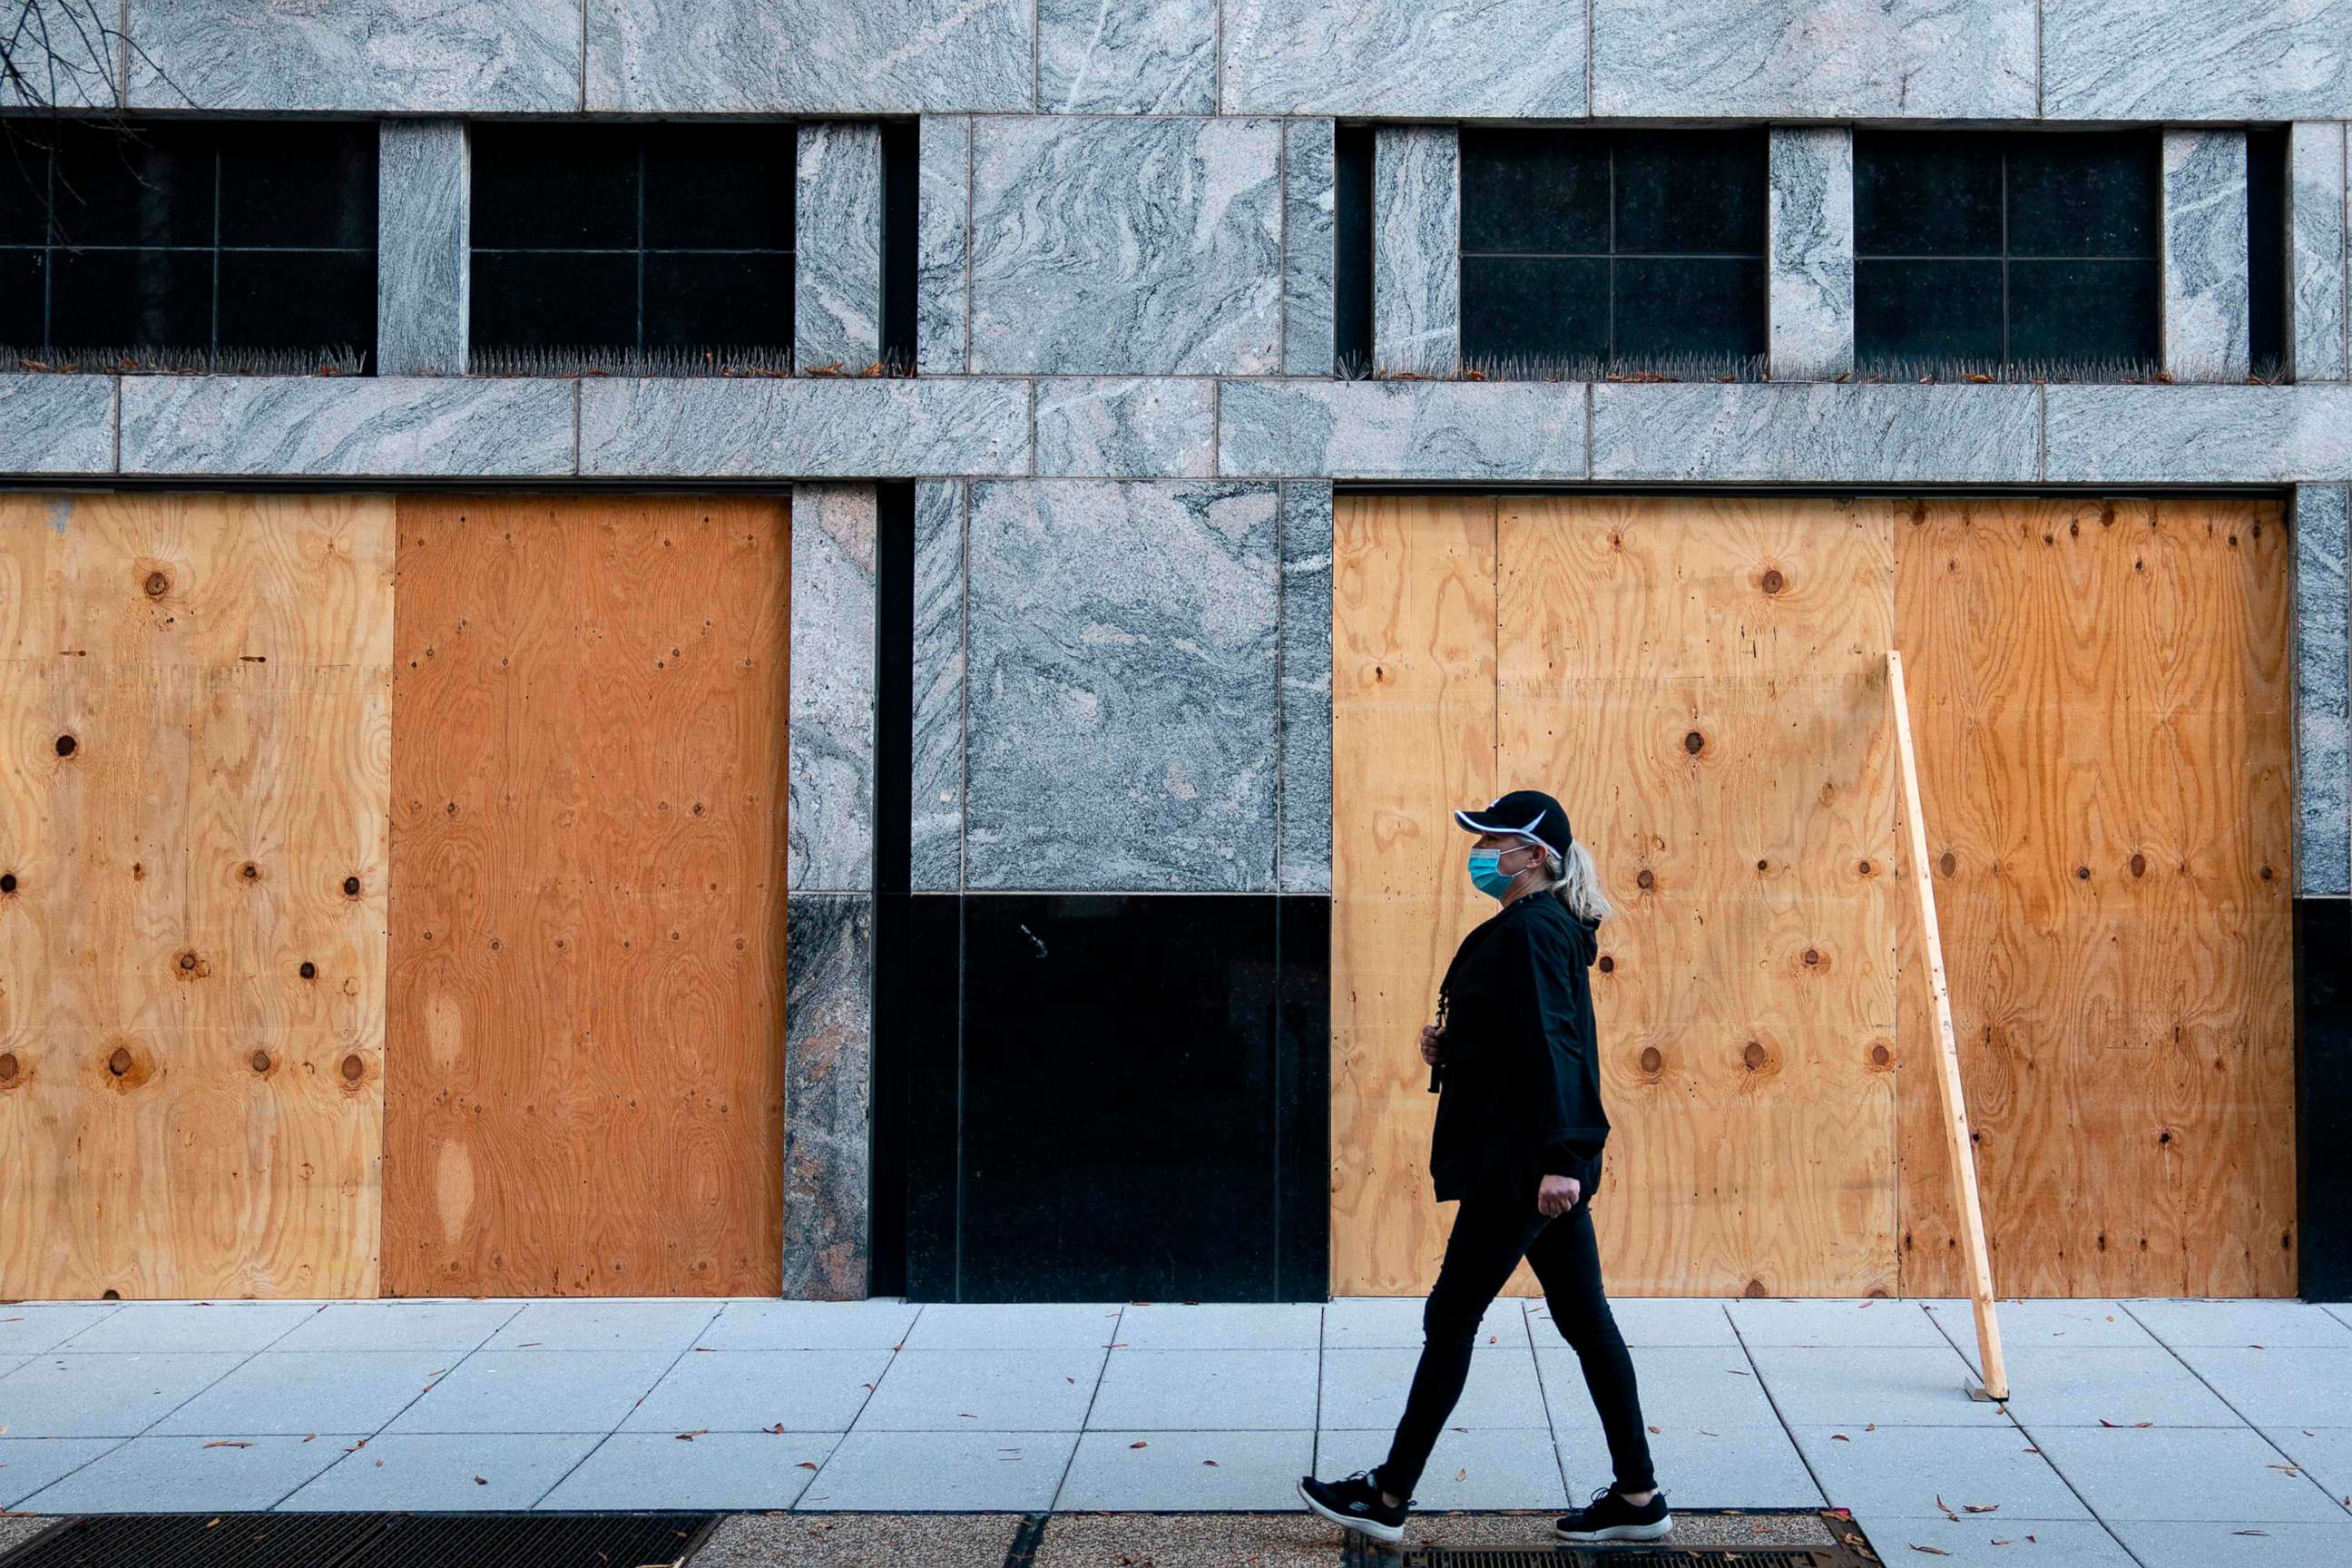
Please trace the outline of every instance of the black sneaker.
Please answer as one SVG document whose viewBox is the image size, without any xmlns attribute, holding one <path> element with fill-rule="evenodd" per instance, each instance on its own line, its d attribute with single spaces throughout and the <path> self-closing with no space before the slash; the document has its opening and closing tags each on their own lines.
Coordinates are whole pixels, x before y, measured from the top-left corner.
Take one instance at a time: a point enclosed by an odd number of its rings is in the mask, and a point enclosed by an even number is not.
<svg viewBox="0 0 2352 1568">
<path fill-rule="evenodd" d="M 1339 1481 L 1324 1482 L 1311 1476 L 1301 1477 L 1297 1489 L 1310 1510 L 1341 1527 L 1391 1544 L 1402 1541 L 1411 1500 L 1392 1509 L 1383 1504 L 1381 1489 L 1365 1471 L 1358 1471 Z"/>
<path fill-rule="evenodd" d="M 1609 1486 L 1595 1491 L 1591 1503 L 1556 1521 L 1556 1539 L 1572 1543 L 1659 1540 L 1668 1534 L 1673 1523 L 1663 1489 L 1655 1491 L 1645 1504 L 1632 1504 Z"/>
</svg>

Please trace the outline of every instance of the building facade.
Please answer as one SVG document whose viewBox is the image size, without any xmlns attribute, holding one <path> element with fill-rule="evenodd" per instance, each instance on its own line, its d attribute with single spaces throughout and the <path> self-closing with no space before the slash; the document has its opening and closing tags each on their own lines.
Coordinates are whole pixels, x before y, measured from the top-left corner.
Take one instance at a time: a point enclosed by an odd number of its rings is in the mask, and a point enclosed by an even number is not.
<svg viewBox="0 0 2352 1568">
<path fill-rule="evenodd" d="M 365 146 L 373 226 L 280 251 L 373 253 L 362 374 L 148 374 L 28 363 L 0 377 L 0 457 L 15 569 L 2 1067 L 0 1296 L 747 1291 L 834 1297 L 1299 1299 L 1419 1288 L 1436 1258 L 1412 1026 L 1469 909 L 1445 810 L 1534 783 L 1587 821 L 1631 932 L 1606 1070 L 1622 1116 L 1612 1261 L 1637 1289 L 1768 1293 L 1951 1292 L 1949 1201 L 1932 1118 L 1884 729 L 1887 648 L 1910 659 L 1948 894 L 1963 1038 L 2002 1291 L 2340 1295 L 2352 1285 L 2347 607 L 2352 382 L 2347 204 L 2352 7 L 2343 0 L 516 0 L 499 5 L 129 0 L 93 58 L 63 58 L 49 102 L 101 120 Z M 254 273 L 236 296 L 260 322 L 329 297 L 322 272 Z M 66 247 L 43 239 L 37 343 L 59 343 Z M 226 194 L 213 221 L 215 343 L 231 342 Z M 138 688 L 140 750 L 91 742 Z M 698 363 L 680 342 L 765 345 Z"/>
</svg>

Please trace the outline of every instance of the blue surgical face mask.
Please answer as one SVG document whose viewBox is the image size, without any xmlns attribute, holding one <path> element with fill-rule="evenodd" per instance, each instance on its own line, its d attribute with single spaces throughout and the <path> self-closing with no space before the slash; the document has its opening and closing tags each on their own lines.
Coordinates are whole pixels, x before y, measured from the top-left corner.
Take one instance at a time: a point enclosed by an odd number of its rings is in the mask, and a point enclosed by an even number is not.
<svg viewBox="0 0 2352 1568">
<path fill-rule="evenodd" d="M 1475 887 L 1481 892 L 1498 899 L 1507 891 L 1515 879 L 1512 875 L 1502 871 L 1498 866 L 1502 851 L 1495 849 L 1473 849 L 1468 856 L 1468 871 Z"/>
</svg>

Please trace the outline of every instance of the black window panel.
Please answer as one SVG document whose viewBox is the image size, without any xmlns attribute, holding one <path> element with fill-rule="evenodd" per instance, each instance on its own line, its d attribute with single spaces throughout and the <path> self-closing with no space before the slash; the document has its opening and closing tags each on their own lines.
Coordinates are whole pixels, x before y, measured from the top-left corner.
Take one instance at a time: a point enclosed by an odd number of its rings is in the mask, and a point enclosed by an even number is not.
<svg viewBox="0 0 2352 1568">
<path fill-rule="evenodd" d="M 1366 126 L 1341 126 L 1335 129 L 1335 272 L 1334 276 L 1335 358 L 1343 370 L 1370 367 L 1373 352 L 1372 300 L 1373 233 L 1372 212 L 1372 132 Z"/>
<path fill-rule="evenodd" d="M 919 235 L 919 140 L 917 121 L 887 121 L 881 130 L 883 193 L 882 222 L 883 286 L 881 304 L 881 344 L 885 360 L 895 366 L 911 368 L 918 358 L 917 308 Z"/>
<path fill-rule="evenodd" d="M 2149 132 L 2121 132 L 2021 134 L 2009 138 L 2007 243 L 2010 255 L 2023 257 L 2156 257 L 2161 153 L 2158 137 Z"/>
<path fill-rule="evenodd" d="M 45 309 L 45 255 L 41 249 L 30 248 L 0 249 L 0 345 L 34 350 L 45 342 L 42 323 Z M 0 369 L 15 368 L 0 364 Z"/>
<path fill-rule="evenodd" d="M 683 348 L 721 345 L 783 345 L 793 342 L 793 274 L 791 256 L 724 252 L 706 254 L 650 253 L 644 258 L 644 347 Z"/>
<path fill-rule="evenodd" d="M 473 129 L 472 245 L 480 248 L 632 247 L 638 244 L 641 128 L 630 126 L 485 124 Z"/>
<path fill-rule="evenodd" d="M 222 251 L 218 260 L 217 342 L 226 348 L 307 349 L 341 345 L 372 354 L 377 302 L 373 255 L 350 251 Z"/>
<path fill-rule="evenodd" d="M 502 254 L 476 252 L 470 282 L 469 327 L 476 342 L 527 347 L 635 344 L 637 341 L 637 256 L 629 252 L 583 253 L 520 252 Z"/>
<path fill-rule="evenodd" d="M 205 249 L 91 248 L 79 250 L 54 249 L 49 252 L 51 272 L 48 342 L 61 346 L 82 347 L 147 345 L 212 346 L 214 253 Z"/>
<path fill-rule="evenodd" d="M 1622 256 L 1614 261 L 1614 353 L 1619 358 L 1675 355 L 1759 355 L 1766 350 L 1766 326 L 1762 308 L 1766 283 L 1761 258 Z"/>
<path fill-rule="evenodd" d="M 330 247 L 371 251 L 375 245 L 377 218 L 376 126 L 367 122 L 316 123 L 296 126 L 265 121 L 224 127 L 219 141 L 219 237 L 224 246 Z"/>
<path fill-rule="evenodd" d="M 1613 248 L 1619 253 L 1710 253 L 1761 256 L 1765 247 L 1767 194 L 1765 136 L 1760 128 L 1726 131 L 1622 132 L 1615 133 L 1614 176 L 1615 232 Z"/>
<path fill-rule="evenodd" d="M 1998 363 L 2003 359 L 2003 263 L 1997 258 L 1858 259 L 1856 278 L 1857 339 L 1872 356 L 1910 356 Z"/>
<path fill-rule="evenodd" d="M 1853 148 L 1853 196 L 1857 255 L 1864 256 L 1997 257 L 2002 252 L 2003 146 L 2000 137 L 1961 132 L 1856 132 Z"/>
<path fill-rule="evenodd" d="M 1609 351 L 1610 263 L 1605 257 L 1465 256 L 1461 262 L 1464 352 L 1475 360 L 1507 359 L 1515 356 L 1604 360 Z"/>
<path fill-rule="evenodd" d="M 2013 361 L 2154 360 L 2158 356 L 2158 267 L 2153 260 L 2018 259 L 2011 261 L 2009 272 L 2010 324 L 2009 356 Z"/>
<path fill-rule="evenodd" d="M 1460 135 L 1462 247 L 1466 252 L 1491 252 L 1605 254 L 1609 248 L 1611 170 L 1609 136 L 1587 131 L 1465 131 Z"/>
<path fill-rule="evenodd" d="M 2250 310 L 2249 363 L 2255 374 L 2267 377 L 2281 374 L 2284 366 L 2289 281 L 2286 257 L 2287 133 L 2283 127 L 2251 131 L 2248 141 L 2248 184 Z"/>
<path fill-rule="evenodd" d="M 26 130 L 20 121 L 8 134 L 0 134 L 0 245 L 42 245 L 46 239 L 47 191 L 50 174 L 46 131 Z"/>
<path fill-rule="evenodd" d="M 215 242 L 215 132 L 202 124 L 164 124 L 116 129 L 94 124 L 54 126 L 53 216 L 62 242 L 73 245 L 209 246 Z"/>
<path fill-rule="evenodd" d="M 645 143 L 645 244 L 653 247 L 752 248 L 787 251 L 793 247 L 797 144 L 792 125 L 751 124 L 714 128 L 698 125 L 647 127 Z"/>
</svg>

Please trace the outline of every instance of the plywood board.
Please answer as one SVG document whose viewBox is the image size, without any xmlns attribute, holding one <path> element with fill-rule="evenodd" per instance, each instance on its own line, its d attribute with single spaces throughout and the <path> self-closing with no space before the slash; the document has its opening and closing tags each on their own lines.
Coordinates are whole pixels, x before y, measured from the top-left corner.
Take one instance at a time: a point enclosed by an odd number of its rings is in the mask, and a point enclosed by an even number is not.
<svg viewBox="0 0 2352 1568">
<path fill-rule="evenodd" d="M 378 1284 L 392 619 L 392 502 L 380 497 L 21 496 L 0 500 L 0 1296 L 373 1296 Z"/>
<path fill-rule="evenodd" d="M 786 658 L 789 586 L 787 505 L 776 499 L 409 498 L 400 505 L 393 782 L 393 884 L 384 1235 L 386 1291 L 397 1294 L 773 1294 L 781 1288 Z"/>
</svg>

